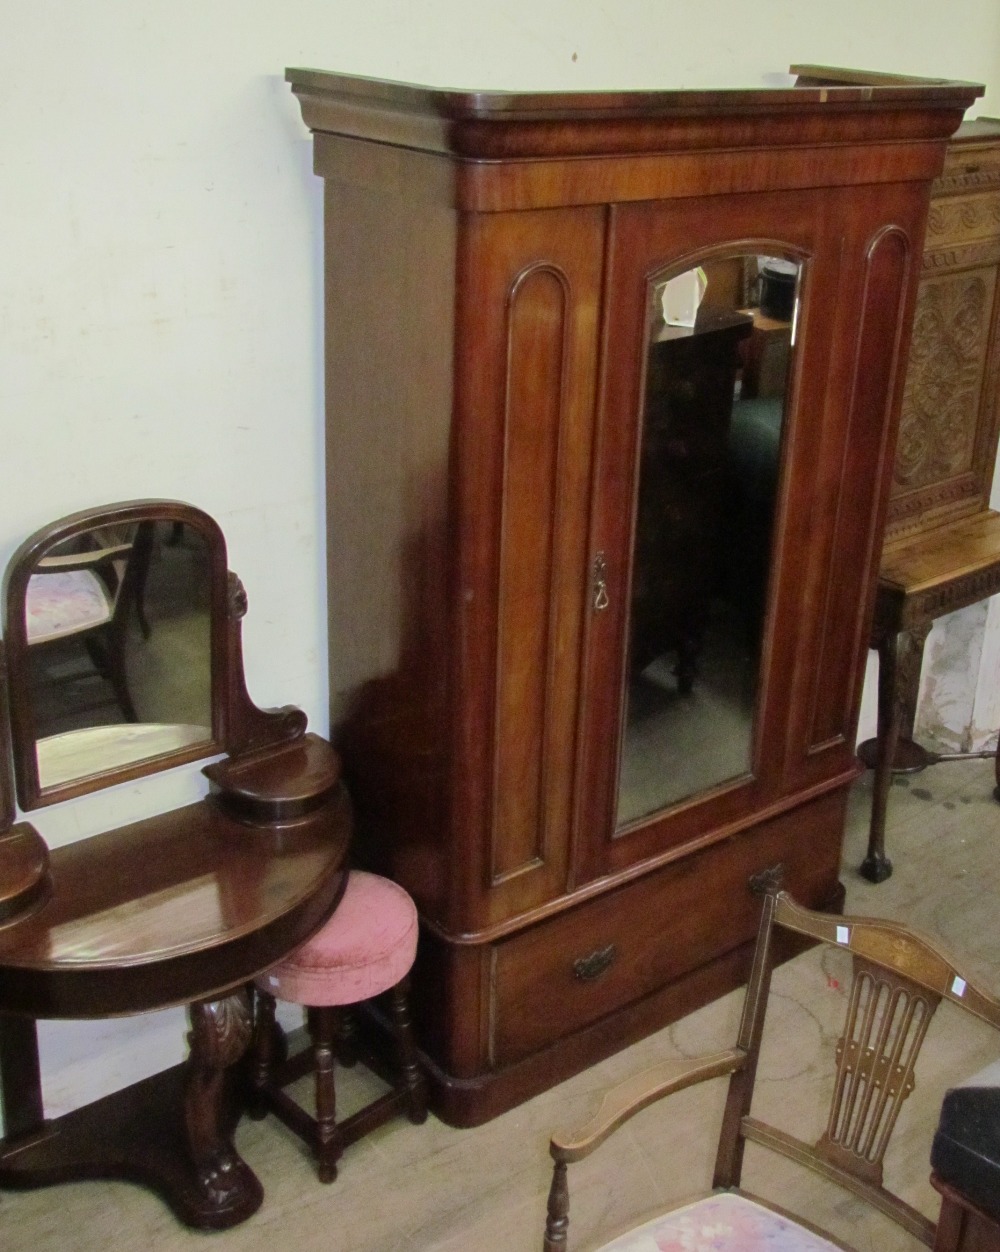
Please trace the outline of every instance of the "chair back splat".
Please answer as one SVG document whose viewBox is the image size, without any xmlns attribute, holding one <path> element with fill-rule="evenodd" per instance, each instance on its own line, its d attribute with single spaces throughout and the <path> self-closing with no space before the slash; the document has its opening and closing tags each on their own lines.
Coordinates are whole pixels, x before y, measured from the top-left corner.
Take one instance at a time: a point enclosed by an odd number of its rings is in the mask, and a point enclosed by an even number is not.
<svg viewBox="0 0 1000 1252">
<path fill-rule="evenodd" d="M 974 985 L 932 942 L 901 925 L 885 920 L 818 913 L 801 907 L 773 882 L 765 892 L 758 938 L 735 1048 L 709 1057 L 665 1063 L 624 1082 L 606 1095 L 599 1111 L 579 1132 L 553 1137 L 549 1148 L 555 1164 L 543 1247 L 546 1252 L 565 1252 L 569 1245 L 569 1163 L 584 1158 L 639 1111 L 665 1096 L 711 1077 L 728 1074 L 729 1084 L 716 1158 L 712 1197 L 672 1211 L 603 1247 L 616 1252 L 671 1244 L 710 1217 L 719 1239 L 711 1247 L 730 1252 L 778 1244 L 784 1249 L 831 1249 L 846 1246 L 740 1189 L 746 1143 L 768 1148 L 836 1184 L 892 1220 L 921 1242 L 934 1247 L 936 1224 L 884 1185 L 884 1160 L 903 1105 L 915 1088 L 918 1057 L 941 1004 L 949 1006 L 934 1033 L 944 1030 L 956 1007 L 1000 1030 L 1000 999 Z M 815 1142 L 753 1116 L 754 1092 L 779 932 L 784 932 L 850 953 L 852 970 L 843 1028 L 831 1059 L 832 1097 L 825 1130 Z"/>
</svg>

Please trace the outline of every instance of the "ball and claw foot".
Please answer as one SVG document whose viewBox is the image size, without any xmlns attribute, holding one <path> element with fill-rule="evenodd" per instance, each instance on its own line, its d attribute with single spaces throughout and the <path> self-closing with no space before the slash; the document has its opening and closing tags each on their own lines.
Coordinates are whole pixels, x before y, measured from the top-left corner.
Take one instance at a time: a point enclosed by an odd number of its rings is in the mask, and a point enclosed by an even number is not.
<svg viewBox="0 0 1000 1252">
<path fill-rule="evenodd" d="M 870 882 L 878 884 L 887 880 L 893 874 L 893 867 L 891 861 L 882 853 L 869 853 L 864 860 L 859 868 L 859 873 Z"/>
</svg>

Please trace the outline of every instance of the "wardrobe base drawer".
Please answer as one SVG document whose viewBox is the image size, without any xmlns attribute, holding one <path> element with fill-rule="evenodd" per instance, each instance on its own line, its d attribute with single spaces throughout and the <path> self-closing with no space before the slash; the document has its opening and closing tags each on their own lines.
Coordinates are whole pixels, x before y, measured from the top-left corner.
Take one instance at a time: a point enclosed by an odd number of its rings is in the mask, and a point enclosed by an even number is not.
<svg viewBox="0 0 1000 1252">
<path fill-rule="evenodd" d="M 488 1025 L 490 1067 L 507 1065 L 645 996 L 745 943 L 755 935 L 762 906 L 749 887 L 751 878 L 781 863 L 785 887 L 804 904 L 818 907 L 835 895 L 846 794 L 840 791 L 682 859 L 496 944 L 491 953 Z"/>
</svg>

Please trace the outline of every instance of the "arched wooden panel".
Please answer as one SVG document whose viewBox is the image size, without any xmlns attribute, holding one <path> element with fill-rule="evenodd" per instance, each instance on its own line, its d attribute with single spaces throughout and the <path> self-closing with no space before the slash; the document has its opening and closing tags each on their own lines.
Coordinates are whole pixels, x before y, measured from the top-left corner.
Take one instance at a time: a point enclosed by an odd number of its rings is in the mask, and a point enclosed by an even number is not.
<svg viewBox="0 0 1000 1252">
<path fill-rule="evenodd" d="M 892 421 L 907 322 L 909 283 L 913 249 L 907 232 L 892 225 L 877 232 L 867 245 L 854 338 L 853 366 L 843 462 L 823 608 L 818 617 L 823 624 L 822 639 L 813 681 L 810 753 L 843 745 L 852 734 L 859 666 L 865 655 L 863 635 L 867 633 L 868 621 L 857 613 L 858 588 L 870 588 L 881 548 L 881 520 L 876 511 L 891 445 Z"/>
<path fill-rule="evenodd" d="M 504 831 L 504 839 L 492 843 L 492 878 L 494 882 L 542 860 L 546 841 L 546 778 L 552 766 L 548 729 L 551 721 L 553 651 L 556 645 L 557 615 L 555 569 L 563 492 L 562 420 L 564 411 L 569 292 L 567 276 L 552 266 L 541 265 L 520 276 L 508 300 L 507 367 L 504 414 L 502 509 L 500 517 L 496 692 L 493 773 L 494 832 Z"/>
</svg>

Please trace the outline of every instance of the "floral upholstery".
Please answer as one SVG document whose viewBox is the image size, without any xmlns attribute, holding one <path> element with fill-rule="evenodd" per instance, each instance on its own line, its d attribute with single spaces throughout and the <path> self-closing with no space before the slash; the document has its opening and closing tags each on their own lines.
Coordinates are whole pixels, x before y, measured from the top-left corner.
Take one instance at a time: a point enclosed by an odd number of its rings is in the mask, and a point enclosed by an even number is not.
<svg viewBox="0 0 1000 1252">
<path fill-rule="evenodd" d="M 764 1206 L 737 1194 L 719 1193 L 667 1213 L 603 1246 L 601 1252 L 839 1252 L 838 1246 Z"/>
<path fill-rule="evenodd" d="M 90 570 L 73 570 L 31 575 L 29 580 L 26 598 L 26 628 L 29 645 L 59 638 L 111 621 L 113 607 L 109 594 L 100 578 Z"/>
</svg>

